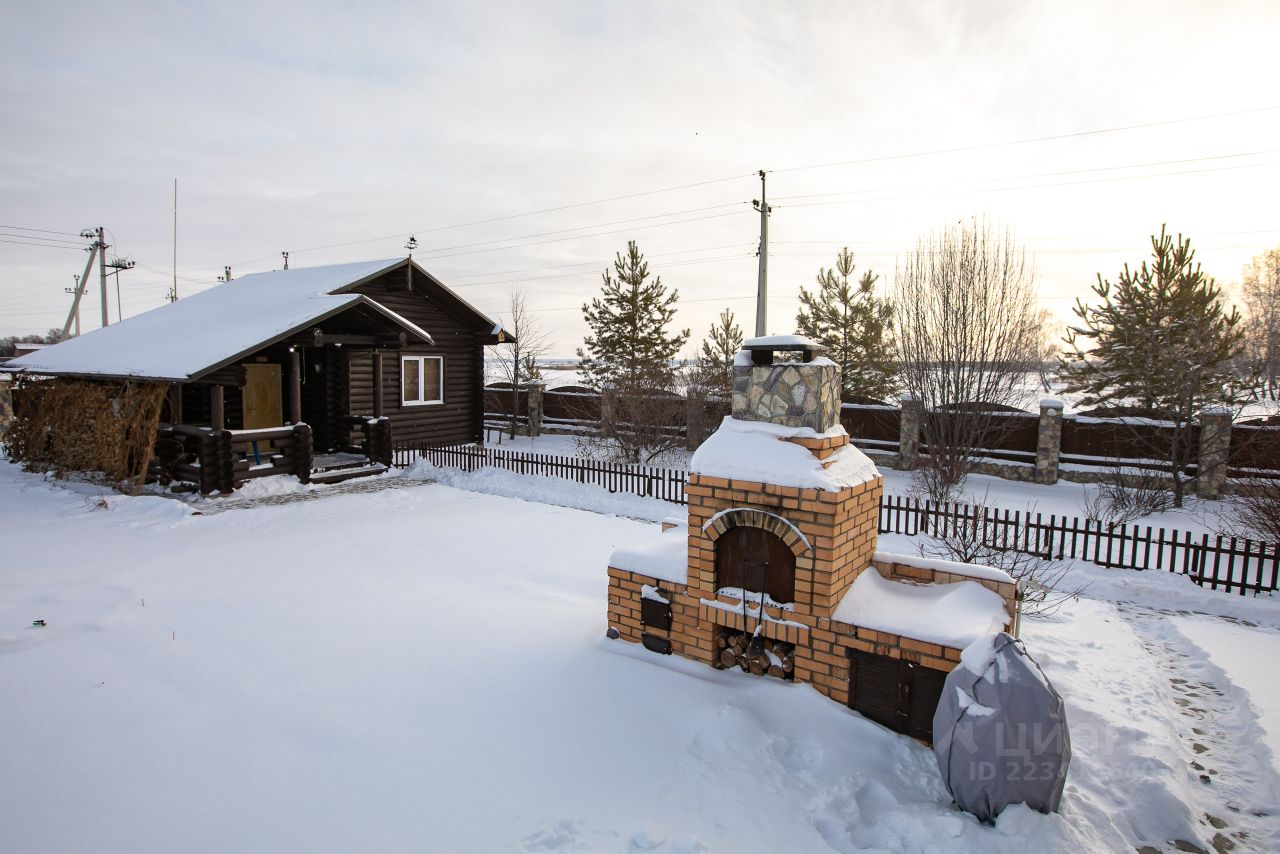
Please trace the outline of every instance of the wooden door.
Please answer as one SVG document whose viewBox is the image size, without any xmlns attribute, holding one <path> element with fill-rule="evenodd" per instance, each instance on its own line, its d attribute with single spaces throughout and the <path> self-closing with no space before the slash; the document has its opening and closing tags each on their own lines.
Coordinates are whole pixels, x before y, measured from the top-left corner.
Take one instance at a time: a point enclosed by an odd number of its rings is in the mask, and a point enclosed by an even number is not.
<svg viewBox="0 0 1280 854">
<path fill-rule="evenodd" d="M 850 663 L 849 707 L 868 718 L 893 730 L 928 742 L 932 742 L 932 722 L 946 678 L 946 672 L 922 666 L 917 663 L 884 655 L 854 651 Z"/>
<path fill-rule="evenodd" d="M 283 425 L 282 408 L 282 373 L 280 364 L 268 363 L 249 363 L 244 365 L 246 373 L 243 397 L 243 429 L 255 429 L 277 427 Z"/>
<path fill-rule="evenodd" d="M 794 601 L 795 557 L 790 548 L 777 536 L 760 528 L 740 526 L 727 531 L 716 540 L 716 588 L 736 587 L 757 593 L 764 592 L 777 603 L 789 603 Z"/>
</svg>

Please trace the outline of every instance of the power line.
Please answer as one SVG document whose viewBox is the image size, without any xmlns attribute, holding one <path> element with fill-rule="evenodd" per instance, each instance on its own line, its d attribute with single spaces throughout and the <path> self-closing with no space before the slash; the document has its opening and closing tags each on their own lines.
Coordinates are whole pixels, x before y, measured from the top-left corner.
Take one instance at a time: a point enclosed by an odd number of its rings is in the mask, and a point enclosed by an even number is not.
<svg viewBox="0 0 1280 854">
<path fill-rule="evenodd" d="M 597 270 L 583 271 L 513 279 L 481 282 L 449 287 L 474 287 L 498 285 L 534 281 L 542 281 L 554 279 L 566 279 L 586 277 L 594 277 L 599 275 Z M 746 257 L 754 257 L 754 252 L 750 253 L 741 253 L 709 258 L 670 263 L 664 265 L 664 269 L 730 260 Z M 650 257 L 659 257 L 657 256 L 646 256 L 646 261 Z"/>
<path fill-rule="evenodd" d="M 421 250 L 421 254 L 437 253 L 451 250 L 485 246 L 530 238 L 554 235 L 594 228 L 638 222 L 670 216 L 677 216 L 692 213 L 699 213 L 712 210 L 719 210 L 747 203 L 743 201 L 735 202 L 692 209 L 668 212 L 640 217 L 573 227 L 537 233 L 513 236 L 512 237 L 452 246 Z"/>
<path fill-rule="evenodd" d="M 784 168 L 766 171 L 779 173 L 857 164 L 880 162 L 967 151 L 1011 146 L 1118 132 L 1243 115 L 1280 109 L 1279 105 L 1228 112 L 1107 128 L 1085 130 L 1061 134 L 892 155 L 884 155 L 854 160 Z M 755 172 L 625 194 L 452 224 L 416 228 L 371 238 L 320 245 L 293 250 L 298 253 L 358 245 L 393 239 L 399 239 L 409 234 L 432 233 L 498 222 L 676 191 L 706 186 L 754 177 Z M 276 257 L 276 252 L 235 263 L 231 266 L 240 267 Z"/>
<path fill-rule="evenodd" d="M 1235 111 L 1105 128 L 1087 130 L 998 142 L 977 144 L 891 155 L 883 155 L 851 160 L 807 165 L 766 171 L 778 173 L 872 163 L 1006 147 L 1076 138 L 1216 119 L 1256 113 L 1280 110 L 1280 104 Z"/>
<path fill-rule="evenodd" d="M 856 246 L 883 245 L 889 244 L 914 246 L 919 240 L 913 239 L 874 239 L 860 240 L 835 239 L 831 240 L 771 241 L 775 245 L 803 245 Z M 1201 236 L 1225 236 L 1280 233 L 1279 228 L 1244 230 L 1196 232 Z M 1031 237 L 1019 238 L 1019 242 L 1024 243 L 1055 241 L 1075 241 L 1088 242 L 1096 238 L 1075 236 L 1069 237 L 1054 236 L 1052 237 Z"/>
<path fill-rule="evenodd" d="M 60 238 L 48 238 L 31 235 L 6 232 L 0 231 L 0 236 L 30 240 L 35 240 L 52 244 L 68 244 L 83 248 L 88 246 L 84 240 L 76 241 L 64 240 Z"/>
<path fill-rule="evenodd" d="M 1149 244 L 1146 250 L 1136 246 L 1124 247 L 1094 247 L 1049 249 L 1027 248 L 1029 255 L 1068 255 L 1101 253 L 1129 253 L 1137 251 L 1149 251 Z M 855 257 L 894 257 L 906 254 L 915 254 L 915 250 L 908 247 L 898 251 L 886 250 L 881 251 L 869 250 L 854 252 Z M 1256 246 L 1256 244 L 1222 244 L 1192 246 L 1198 252 L 1203 250 L 1248 249 Z M 780 257 L 830 257 L 830 252 L 782 252 L 773 254 Z"/>
<path fill-rule="evenodd" d="M 1002 176 L 979 179 L 984 182 L 1013 181 L 1069 175 L 1163 166 L 1264 155 L 1278 153 L 1280 149 L 1269 149 L 1258 151 L 1200 157 L 1114 166 L 1108 166 L 1000 177 Z M 779 200 L 819 198 L 880 192 L 890 192 L 926 188 L 934 184 L 916 184 L 896 187 L 872 188 L 848 191 L 831 192 L 775 197 Z M 1166 174 L 1183 174 L 1184 170 Z"/>
<path fill-rule="evenodd" d="M 561 265 L 536 267 L 513 270 L 488 272 L 462 275 L 448 276 L 450 283 L 463 279 L 489 276 L 506 275 L 547 270 L 562 269 L 574 267 L 590 266 L 594 268 L 599 266 L 599 261 L 592 261 Z M 704 251 L 717 251 L 750 247 L 755 243 L 737 243 L 727 245 L 675 251 L 650 255 L 646 253 L 646 258 L 658 258 Z M 470 283 L 456 287 L 470 287 Z M 451 283 L 450 287 L 456 286 Z"/>
<path fill-rule="evenodd" d="M 150 271 L 156 274 L 163 275 L 169 279 L 173 278 L 173 274 L 171 270 L 164 270 L 144 264 L 138 263 L 137 267 Z M 178 280 L 201 284 L 214 284 L 207 279 L 200 279 L 182 276 L 177 276 Z"/>
<path fill-rule="evenodd" d="M 732 176 L 655 189 L 511 214 L 446 225 L 418 228 L 372 238 L 303 248 L 292 251 L 303 252 L 357 245 L 385 240 L 402 238 L 409 234 L 432 233 L 510 220 L 625 200 L 728 182 L 753 176 L 749 174 Z M 276 257 L 277 252 L 232 264 L 237 267 Z"/>
<path fill-rule="evenodd" d="M 33 290 L 42 287 L 65 282 L 65 276 L 58 276 L 58 277 L 37 283 L 31 283 L 17 286 L 5 291 L 0 291 L 0 296 L 6 296 Z"/>
<path fill-rule="evenodd" d="M 731 212 L 646 225 L 635 226 L 630 228 L 537 241 L 485 249 L 478 249 L 433 256 L 422 260 L 438 260 L 446 258 L 528 247 L 538 245 L 605 236 L 653 228 L 657 228 L 721 218 L 737 215 L 738 211 Z"/>
<path fill-rule="evenodd" d="M 1262 163 L 1235 165 L 1141 175 L 1124 176 L 999 187 L 990 187 L 882 197 L 811 202 L 797 204 L 779 205 L 791 209 L 819 206 L 827 206 L 873 202 L 893 201 L 931 196 L 958 195 L 969 193 L 988 193 L 1039 189 L 1046 188 L 1159 178 L 1255 168 L 1264 168 L 1280 165 L 1280 160 Z"/>
<path fill-rule="evenodd" d="M 79 237 L 81 235 L 77 232 L 68 232 L 44 229 L 10 225 L 0 225 L 0 228 L 11 229 L 18 231 L 28 231 L 62 235 L 67 236 Z"/>
<path fill-rule="evenodd" d="M 711 259 L 701 259 L 693 261 L 666 265 L 666 268 L 696 264 L 700 263 L 719 262 L 734 260 L 749 259 L 754 257 L 754 252 Z M 746 296 L 729 298 L 721 297 L 713 297 L 686 299 L 680 298 L 679 304 L 708 302 L 724 299 L 756 299 L 756 294 L 752 293 Z M 582 310 L 582 303 L 576 305 L 536 309 L 530 309 L 534 313 L 557 311 Z M 501 314 L 501 311 L 494 312 L 490 310 L 489 314 Z M 782 297 L 770 297 L 770 299 L 777 299 Z M 589 274 L 576 274 L 580 275 L 591 275 Z"/>
<path fill-rule="evenodd" d="M 36 246 L 41 247 L 68 250 L 78 250 L 85 247 L 79 246 L 65 246 L 48 243 L 39 243 L 4 239 L 0 239 L 0 243 L 20 245 Z"/>
</svg>

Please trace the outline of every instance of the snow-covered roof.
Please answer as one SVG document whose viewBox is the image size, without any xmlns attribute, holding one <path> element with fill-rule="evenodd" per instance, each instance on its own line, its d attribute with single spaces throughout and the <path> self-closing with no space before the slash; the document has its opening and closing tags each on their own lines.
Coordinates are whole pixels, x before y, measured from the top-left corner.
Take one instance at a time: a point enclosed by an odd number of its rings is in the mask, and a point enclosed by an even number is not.
<svg viewBox="0 0 1280 854">
<path fill-rule="evenodd" d="M 996 593 L 974 581 L 920 585 L 884 579 L 874 568 L 868 568 L 857 577 L 833 613 L 834 620 L 931 643 L 962 649 L 981 637 L 1001 630 L 1010 621 L 1004 600 Z"/>
<path fill-rule="evenodd" d="M 363 305 L 385 316 L 412 336 L 433 344 L 428 332 L 364 295 L 338 292 L 404 262 L 404 258 L 381 260 L 250 274 L 111 325 L 12 360 L 2 365 L 6 370 L 113 377 L 134 377 L 181 382 L 218 368 L 257 349 L 340 312 Z"/>
<path fill-rule="evenodd" d="M 803 488 L 817 488 L 834 492 L 874 479 L 879 474 L 873 462 L 852 444 L 845 445 L 824 460 L 820 460 L 804 446 L 783 440 L 787 438 L 829 438 L 848 434 L 839 424 L 820 434 L 808 427 L 788 427 L 767 422 L 747 421 L 726 417 L 719 428 L 697 449 L 689 463 L 689 472 L 709 476 Z"/>
</svg>

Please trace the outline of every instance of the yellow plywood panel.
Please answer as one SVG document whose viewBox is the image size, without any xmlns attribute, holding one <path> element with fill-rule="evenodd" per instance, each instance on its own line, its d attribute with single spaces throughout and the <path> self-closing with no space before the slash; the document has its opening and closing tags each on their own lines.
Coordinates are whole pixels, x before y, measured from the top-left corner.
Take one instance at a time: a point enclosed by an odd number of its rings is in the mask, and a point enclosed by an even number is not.
<svg viewBox="0 0 1280 854">
<path fill-rule="evenodd" d="M 244 364 L 246 372 L 246 382 L 243 395 L 243 429 L 256 429 L 282 426 L 282 372 L 280 364 L 260 363 Z"/>
</svg>

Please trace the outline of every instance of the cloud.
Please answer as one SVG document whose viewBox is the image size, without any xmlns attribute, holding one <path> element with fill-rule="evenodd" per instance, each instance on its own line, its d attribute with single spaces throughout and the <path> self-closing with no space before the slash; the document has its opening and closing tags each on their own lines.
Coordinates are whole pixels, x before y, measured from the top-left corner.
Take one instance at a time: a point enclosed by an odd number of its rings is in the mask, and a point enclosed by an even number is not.
<svg viewBox="0 0 1280 854">
<path fill-rule="evenodd" d="M 631 235 L 688 302 L 677 320 L 700 336 L 725 304 L 747 319 L 754 313 L 756 219 L 747 206 L 733 216 L 608 234 L 435 259 L 431 249 L 751 200 L 760 192 L 753 171 L 936 149 L 1263 106 L 1272 102 L 1268 37 L 1280 19 L 1275 4 L 1087 3 L 1055 8 L 1019 3 L 604 4 L 124 4 L 120 6 L 28 4 L 11 12 L 1 46 L 0 222 L 72 231 L 101 222 L 112 230 L 119 251 L 146 265 L 122 277 L 126 313 L 159 304 L 169 283 L 173 177 L 179 178 L 179 291 L 212 285 L 226 263 L 238 274 L 276 266 L 282 249 L 299 265 L 397 255 L 407 233 L 419 230 L 424 263 L 485 310 L 501 310 L 510 280 L 523 280 L 560 353 L 571 353 L 585 330 L 575 306 L 590 298 L 613 254 Z M 1146 236 L 1166 220 L 1214 250 L 1201 251 L 1207 267 L 1226 279 L 1280 232 L 1243 238 L 1218 233 L 1280 227 L 1255 187 L 1274 166 L 1120 182 L 1126 172 L 1021 181 L 993 183 L 986 179 L 1272 148 L 1280 115 L 1271 113 L 1051 143 L 772 175 L 771 331 L 790 331 L 795 293 L 845 244 L 887 279 L 895 257 L 919 235 L 956 218 L 986 211 L 1032 241 L 1054 305 L 1144 252 Z M 84 263 L 77 252 L 0 244 L 0 334 L 46 328 L 66 314 L 63 286 Z M 739 180 L 448 231 L 429 228 L 730 176 Z M 856 202 L 806 207 L 782 197 L 873 189 Z M 308 251 L 382 235 L 385 240 Z M 1119 247 L 1135 253 L 1064 252 Z"/>
</svg>

